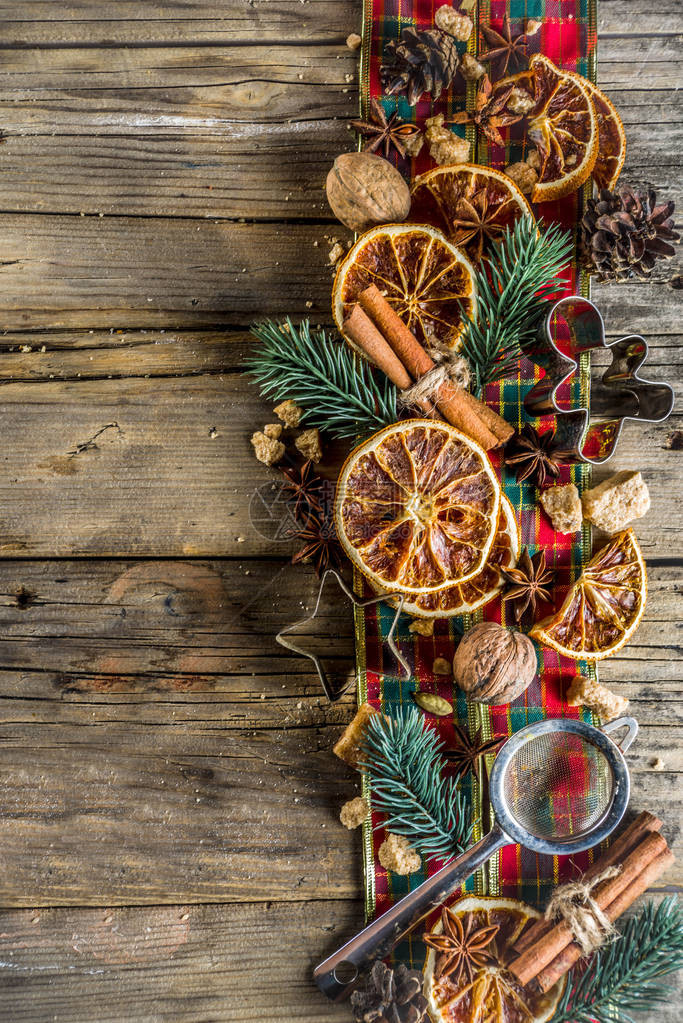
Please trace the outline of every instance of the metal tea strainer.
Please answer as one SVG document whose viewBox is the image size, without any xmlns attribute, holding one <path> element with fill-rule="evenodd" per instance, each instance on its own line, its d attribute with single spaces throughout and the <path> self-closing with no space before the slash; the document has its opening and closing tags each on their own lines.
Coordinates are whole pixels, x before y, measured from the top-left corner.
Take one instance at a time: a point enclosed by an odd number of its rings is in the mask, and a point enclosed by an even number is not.
<svg viewBox="0 0 683 1023">
<path fill-rule="evenodd" d="M 338 1001 L 350 993 L 363 970 L 386 955 L 412 929 L 501 847 L 516 842 L 535 852 L 556 855 L 576 854 L 602 842 L 621 821 L 629 801 L 630 781 L 622 751 L 627 751 L 638 733 L 638 723 L 631 717 L 620 717 L 600 729 L 579 720 L 547 719 L 524 727 L 507 740 L 497 756 L 490 773 L 490 803 L 496 820 L 492 830 L 480 841 L 400 901 L 316 968 L 313 975 L 318 987 L 329 997 Z M 619 748 L 605 733 L 627 728 Z"/>
</svg>

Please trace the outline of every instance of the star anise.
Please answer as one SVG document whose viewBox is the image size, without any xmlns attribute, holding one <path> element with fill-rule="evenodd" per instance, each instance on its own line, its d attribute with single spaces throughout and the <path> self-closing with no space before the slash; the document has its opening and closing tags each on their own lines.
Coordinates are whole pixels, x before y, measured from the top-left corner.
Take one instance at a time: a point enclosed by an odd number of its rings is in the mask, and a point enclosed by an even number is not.
<svg viewBox="0 0 683 1023">
<path fill-rule="evenodd" d="M 356 120 L 350 124 L 362 137 L 368 140 L 363 147 L 364 151 L 372 153 L 376 152 L 383 146 L 384 150 L 383 157 L 388 158 L 393 147 L 402 158 L 406 156 L 405 142 L 419 133 L 419 128 L 415 125 L 401 121 L 395 111 L 389 119 L 383 105 L 377 98 L 373 96 L 370 106 L 370 115 L 369 120 Z"/>
<path fill-rule="evenodd" d="M 435 975 L 437 981 L 449 976 L 454 984 L 459 985 L 464 978 L 471 983 L 477 970 L 496 961 L 487 948 L 500 928 L 496 925 L 474 928 L 474 914 L 466 914 L 464 927 L 460 918 L 446 908 L 442 906 L 441 917 L 443 930 L 441 934 L 427 933 L 422 936 L 425 944 L 437 952 Z"/>
<path fill-rule="evenodd" d="M 479 782 L 481 777 L 481 767 L 484 756 L 496 752 L 505 741 L 504 737 L 487 739 L 483 739 L 481 726 L 471 737 L 466 729 L 457 724 L 454 725 L 455 739 L 454 745 L 443 753 L 455 769 L 456 776 L 464 774 L 471 770 Z"/>
<path fill-rule="evenodd" d="M 324 480 L 314 472 L 312 460 L 308 460 L 300 466 L 280 466 L 281 470 L 287 481 L 283 484 L 282 489 L 286 494 L 290 494 L 294 502 L 294 515 L 298 518 L 304 505 L 308 510 L 321 511 L 320 500 Z"/>
<path fill-rule="evenodd" d="M 323 513 L 310 512 L 303 521 L 300 527 L 292 534 L 296 539 L 304 541 L 304 546 L 292 556 L 292 564 L 304 561 L 311 560 L 319 578 L 328 567 L 340 568 L 342 564 L 342 552 L 331 515 Z"/>
<path fill-rule="evenodd" d="M 488 75 L 484 75 L 481 80 L 475 101 L 475 110 L 470 112 L 464 111 L 459 113 L 448 123 L 455 124 L 474 124 L 478 130 L 482 132 L 490 142 L 501 147 L 505 146 L 505 140 L 498 129 L 521 120 L 522 115 L 504 110 L 505 106 L 514 88 L 514 84 L 503 90 L 491 100 L 492 84 Z"/>
<path fill-rule="evenodd" d="M 521 433 L 515 436 L 510 443 L 510 449 L 505 451 L 504 459 L 507 466 L 516 466 L 515 473 L 518 482 L 528 480 L 540 487 L 544 486 L 548 477 L 557 478 L 559 474 L 560 464 L 571 459 L 571 453 L 563 449 L 556 443 L 554 430 L 548 430 L 541 435 L 529 424 L 525 424 Z"/>
<path fill-rule="evenodd" d="M 503 572 L 504 576 L 512 586 L 503 597 L 504 602 L 512 601 L 515 621 L 519 624 L 527 609 L 531 609 L 531 616 L 535 619 L 537 600 L 551 601 L 551 595 L 548 587 L 554 578 L 554 572 L 546 567 L 546 558 L 545 551 L 541 550 L 530 557 L 527 547 L 523 549 L 516 567 Z"/>
<path fill-rule="evenodd" d="M 509 66 L 512 73 L 523 69 L 528 66 L 527 47 L 530 36 L 525 32 L 513 32 L 508 14 L 506 13 L 503 20 L 502 30 L 500 32 L 489 26 L 482 26 L 481 30 L 490 48 L 477 58 L 481 61 L 488 61 L 492 62 L 492 78 L 500 78 L 507 74 Z M 493 66 L 495 62 L 497 73 L 493 74 Z"/>
</svg>

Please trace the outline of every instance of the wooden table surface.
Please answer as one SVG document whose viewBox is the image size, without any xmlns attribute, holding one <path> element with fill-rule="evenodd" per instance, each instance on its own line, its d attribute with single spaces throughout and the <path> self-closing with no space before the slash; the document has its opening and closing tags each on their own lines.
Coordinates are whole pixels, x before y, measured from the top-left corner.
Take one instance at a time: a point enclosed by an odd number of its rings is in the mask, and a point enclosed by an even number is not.
<svg viewBox="0 0 683 1023">
<path fill-rule="evenodd" d="M 289 314 L 329 322 L 330 238 L 348 236 L 330 217 L 322 186 L 334 155 L 353 146 L 345 124 L 357 109 L 356 62 L 344 39 L 361 24 L 355 0 L 0 0 L 0 126 L 6 138 L 0 149 L 0 437 L 0 1019 L 10 1021 L 284 1023 L 349 1019 L 348 1009 L 328 1006 L 310 983 L 311 966 L 362 922 L 359 838 L 338 826 L 338 808 L 355 786 L 329 749 L 352 712 L 352 696 L 330 708 L 305 662 L 277 647 L 272 635 L 309 605 L 315 584 L 310 568 L 288 566 L 290 547 L 261 538 L 249 521 L 250 496 L 271 477 L 252 455 L 249 434 L 273 416 L 239 372 L 253 318 Z M 628 428 L 612 467 L 644 469 L 653 507 L 637 528 L 649 566 L 650 596 L 646 616 L 631 645 L 602 667 L 601 678 L 630 698 L 642 732 L 631 756 L 635 807 L 662 813 L 667 837 L 681 850 L 681 411 L 660 427 Z M 648 179 L 681 204 L 680 0 L 600 0 L 599 80 L 622 112 L 630 145 L 624 179 Z M 653 283 L 594 288 L 611 336 L 641 331 L 652 345 L 648 371 L 681 387 L 680 299 L 667 264 Z M 327 623 L 340 666 L 351 665 L 351 624 L 345 611 L 329 603 Z M 658 887 L 669 892 L 683 881 L 680 862 Z M 656 1019 L 674 1023 L 681 1011 L 673 1002 Z"/>
</svg>

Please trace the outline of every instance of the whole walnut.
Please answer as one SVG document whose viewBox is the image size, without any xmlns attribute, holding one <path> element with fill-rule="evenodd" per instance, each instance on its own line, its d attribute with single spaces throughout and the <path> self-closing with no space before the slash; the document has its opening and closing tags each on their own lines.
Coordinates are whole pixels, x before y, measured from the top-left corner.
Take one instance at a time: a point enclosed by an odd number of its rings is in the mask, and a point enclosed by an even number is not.
<svg viewBox="0 0 683 1023">
<path fill-rule="evenodd" d="M 484 622 L 466 632 L 455 653 L 453 665 L 454 676 L 459 686 L 475 701 L 488 704 L 502 704 L 511 702 L 523 693 L 534 678 L 537 668 L 536 652 L 532 642 L 525 634 L 507 629 L 493 622 Z"/>
<path fill-rule="evenodd" d="M 381 157 L 364 152 L 345 153 L 336 158 L 327 178 L 326 189 L 328 201 L 335 215 L 345 226 L 355 231 L 364 231 L 375 224 L 405 221 L 410 209 L 410 191 L 400 172 L 390 163 Z"/>
</svg>

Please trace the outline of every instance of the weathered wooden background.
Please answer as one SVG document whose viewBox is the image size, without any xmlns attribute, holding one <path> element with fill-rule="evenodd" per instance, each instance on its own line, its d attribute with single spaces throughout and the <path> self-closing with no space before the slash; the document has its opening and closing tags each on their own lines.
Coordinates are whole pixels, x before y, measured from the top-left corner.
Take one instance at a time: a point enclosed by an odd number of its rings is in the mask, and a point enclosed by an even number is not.
<svg viewBox="0 0 683 1023">
<path fill-rule="evenodd" d="M 330 221 L 321 186 L 332 157 L 352 145 L 345 124 L 356 109 L 356 58 L 343 43 L 361 19 L 353 0 L 107 0 L 0 0 L 0 294 L 0 1007 L 0 1020 L 279 1023 L 348 1019 L 348 1011 L 326 1005 L 310 983 L 311 966 L 361 922 L 359 840 L 337 825 L 337 808 L 355 789 L 329 748 L 351 713 L 352 699 L 328 708 L 305 663 L 274 645 L 273 633 L 309 603 L 315 585 L 309 569 L 287 567 L 288 549 L 260 538 L 249 523 L 249 497 L 269 478 L 247 443 L 254 426 L 273 418 L 238 372 L 253 317 L 286 314 L 329 320 L 329 238 L 345 232 Z M 678 412 L 662 428 L 628 429 L 613 468 L 645 468 L 654 503 L 638 529 L 650 569 L 649 611 L 634 641 L 602 669 L 602 678 L 630 698 L 643 730 L 631 757 L 636 805 L 663 813 L 668 837 L 681 849 L 681 424 Z M 621 110 L 630 142 L 626 177 L 649 180 L 681 202 L 680 0 L 600 0 L 600 81 Z M 681 383 L 680 292 L 659 284 L 595 288 L 611 335 L 642 331 L 652 344 L 651 375 Z M 350 621 L 330 606 L 328 624 L 343 665 L 350 655 Z M 669 891 L 683 881 L 680 864 L 658 887 Z M 673 1002 L 656 1017 L 671 1023 L 681 1015 Z M 655 755 L 666 761 L 663 773 L 651 771 Z"/>
</svg>

